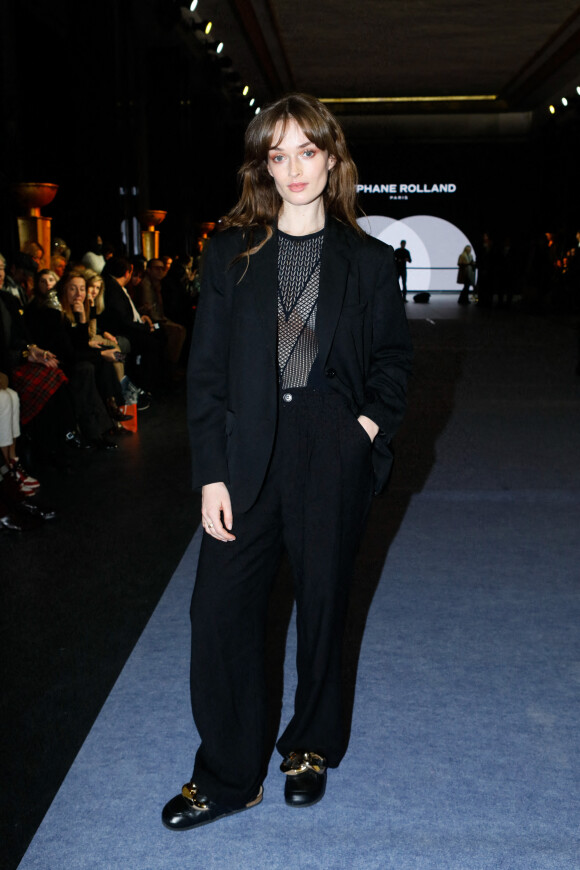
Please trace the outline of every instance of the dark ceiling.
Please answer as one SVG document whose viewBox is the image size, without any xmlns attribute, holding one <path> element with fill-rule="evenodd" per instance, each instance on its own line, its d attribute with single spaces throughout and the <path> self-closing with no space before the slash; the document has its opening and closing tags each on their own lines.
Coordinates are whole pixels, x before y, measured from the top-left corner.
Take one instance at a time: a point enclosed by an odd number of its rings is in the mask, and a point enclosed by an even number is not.
<svg viewBox="0 0 580 870">
<path fill-rule="evenodd" d="M 485 4 L 471 0 L 360 0 L 356 4 L 345 0 L 319 0 L 312 2 L 290 0 L 200 0 L 192 16 L 186 8 L 183 16 L 214 22 L 209 39 L 224 42 L 224 53 L 231 57 L 234 66 L 260 104 L 282 92 L 296 89 L 334 100 L 386 99 L 386 102 L 353 102 L 341 106 L 342 115 L 423 114 L 427 113 L 522 112 L 544 106 L 580 85 L 580 9 L 574 0 L 489 0 Z M 445 101 L 444 97 L 489 97 L 493 100 Z M 409 102 L 405 98 L 436 98 Z"/>
<path fill-rule="evenodd" d="M 99 231 L 115 239 L 121 221 L 132 223 L 147 208 L 168 210 L 162 231 L 169 247 L 192 245 L 197 221 L 214 220 L 229 209 L 237 194 L 236 171 L 242 159 L 243 133 L 255 109 L 291 90 L 305 91 L 327 100 L 344 128 L 362 180 L 454 180 L 462 190 L 447 206 L 464 210 L 464 225 L 491 226 L 499 217 L 513 225 L 539 225 L 547 214 L 553 224 L 576 224 L 580 188 L 577 156 L 580 139 L 580 8 L 574 0 L 489 0 L 485 4 L 471 0 L 335 0 L 200 0 L 192 13 L 189 0 L 1 0 L 0 13 L 0 250 L 16 249 L 16 213 L 10 190 L 14 180 L 57 182 L 60 193 L 47 210 L 57 232 L 74 241 Z M 398 217 L 424 204 L 389 202 L 389 214 Z M 554 119 L 547 110 L 551 102 L 557 107 Z M 211 33 L 204 35 L 205 22 L 212 20 Z"/>
</svg>

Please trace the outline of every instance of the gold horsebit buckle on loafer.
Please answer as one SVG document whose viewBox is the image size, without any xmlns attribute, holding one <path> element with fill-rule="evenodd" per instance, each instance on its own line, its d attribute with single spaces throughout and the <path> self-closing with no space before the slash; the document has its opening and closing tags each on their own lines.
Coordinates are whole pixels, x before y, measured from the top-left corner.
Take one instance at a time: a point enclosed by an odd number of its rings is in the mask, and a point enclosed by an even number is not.
<svg viewBox="0 0 580 870">
<path fill-rule="evenodd" d="M 198 796 L 198 791 L 197 787 L 192 781 L 183 785 L 181 794 L 191 808 L 201 811 L 206 811 L 210 809 L 209 804 L 205 798 Z M 263 788 L 261 785 L 257 795 L 257 797 L 245 804 L 245 808 L 251 808 L 257 805 L 262 801 L 263 795 Z"/>
<path fill-rule="evenodd" d="M 204 798 L 198 796 L 198 791 L 197 787 L 192 781 L 183 785 L 182 790 L 182 795 L 186 801 L 191 807 L 201 811 L 205 811 L 209 809 L 209 805 Z"/>
<path fill-rule="evenodd" d="M 287 775 L 294 776 L 305 772 L 311 770 L 319 774 L 325 773 L 326 767 L 326 759 L 322 756 L 312 752 L 292 752 L 285 758 L 280 767 L 281 771 Z"/>
</svg>

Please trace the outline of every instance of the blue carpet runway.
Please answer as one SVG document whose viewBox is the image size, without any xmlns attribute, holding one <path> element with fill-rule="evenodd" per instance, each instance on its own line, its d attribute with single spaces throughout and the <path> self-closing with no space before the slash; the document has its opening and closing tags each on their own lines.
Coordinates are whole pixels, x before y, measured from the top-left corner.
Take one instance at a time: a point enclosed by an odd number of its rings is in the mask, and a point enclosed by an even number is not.
<svg viewBox="0 0 580 870">
<path fill-rule="evenodd" d="M 273 756 L 261 806 L 195 831 L 176 834 L 161 827 L 160 809 L 190 775 L 196 742 L 188 701 L 189 601 L 200 536 L 198 531 L 101 712 L 20 865 L 20 870 L 173 870 L 186 867 L 213 870 L 351 870 L 576 870 L 580 867 L 579 720 L 580 673 L 578 531 L 580 527 L 580 463 L 570 461 L 580 454 L 577 400 L 572 382 L 548 375 L 564 350 L 543 339 L 532 321 L 518 340 L 535 364 L 533 391 L 525 365 L 508 375 L 491 364 L 485 370 L 496 383 L 478 381 L 480 370 L 507 341 L 501 320 L 483 344 L 468 312 L 460 335 L 462 359 L 449 391 L 445 371 L 430 375 L 429 350 L 446 332 L 447 309 L 430 306 L 431 320 L 414 323 L 419 353 L 427 362 L 418 372 L 415 395 L 433 378 L 432 406 L 447 405 L 433 456 L 421 468 L 411 433 L 429 402 L 411 412 L 400 442 L 397 473 L 390 496 L 376 503 L 356 577 L 363 577 L 383 515 L 405 490 L 405 479 L 415 479 L 369 612 L 360 655 L 349 752 L 339 770 L 330 772 L 325 800 L 303 811 L 285 807 L 278 756 Z M 283 722 L 289 719 L 293 689 L 294 633 L 291 626 L 286 659 Z"/>
</svg>

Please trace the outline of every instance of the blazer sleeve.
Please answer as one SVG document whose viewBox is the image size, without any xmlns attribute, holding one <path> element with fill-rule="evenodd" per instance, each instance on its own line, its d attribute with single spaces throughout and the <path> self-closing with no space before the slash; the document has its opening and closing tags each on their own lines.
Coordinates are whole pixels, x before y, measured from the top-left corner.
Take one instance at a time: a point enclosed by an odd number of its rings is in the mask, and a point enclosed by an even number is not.
<svg viewBox="0 0 580 870">
<path fill-rule="evenodd" d="M 229 483 L 226 456 L 226 415 L 228 376 L 228 351 L 230 344 L 230 324 L 233 272 L 228 266 L 235 252 L 227 257 L 227 234 L 213 238 L 205 252 L 201 284 L 201 290 L 188 366 L 187 409 L 188 425 L 192 451 L 192 480 L 194 489 L 215 482 Z"/>
<path fill-rule="evenodd" d="M 401 422 L 406 408 L 407 379 L 411 370 L 413 355 L 411 339 L 402 299 L 398 286 L 392 247 L 374 242 L 373 258 L 375 262 L 372 296 L 371 337 L 371 347 L 370 362 L 364 385 L 364 402 L 358 412 L 376 422 L 379 427 L 379 437 L 390 442 Z"/>
</svg>

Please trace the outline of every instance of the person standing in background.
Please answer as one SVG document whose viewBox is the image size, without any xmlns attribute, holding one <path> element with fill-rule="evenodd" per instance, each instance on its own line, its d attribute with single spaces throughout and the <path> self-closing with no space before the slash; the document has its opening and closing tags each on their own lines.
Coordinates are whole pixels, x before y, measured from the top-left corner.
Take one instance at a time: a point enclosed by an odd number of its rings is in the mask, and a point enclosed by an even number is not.
<svg viewBox="0 0 580 870">
<path fill-rule="evenodd" d="M 407 302 L 407 264 L 412 262 L 411 256 L 409 251 L 406 247 L 406 240 L 401 240 L 399 248 L 394 251 L 394 256 L 396 265 L 398 281 L 400 281 L 402 294 L 404 302 Z"/>
<path fill-rule="evenodd" d="M 458 259 L 458 271 L 456 283 L 464 285 L 457 301 L 461 305 L 468 305 L 470 301 L 469 298 L 470 287 L 473 287 L 475 283 L 475 277 L 474 258 L 472 253 L 472 249 L 470 245 L 466 245 Z"/>
</svg>

